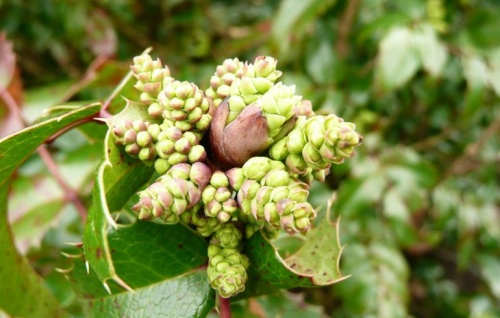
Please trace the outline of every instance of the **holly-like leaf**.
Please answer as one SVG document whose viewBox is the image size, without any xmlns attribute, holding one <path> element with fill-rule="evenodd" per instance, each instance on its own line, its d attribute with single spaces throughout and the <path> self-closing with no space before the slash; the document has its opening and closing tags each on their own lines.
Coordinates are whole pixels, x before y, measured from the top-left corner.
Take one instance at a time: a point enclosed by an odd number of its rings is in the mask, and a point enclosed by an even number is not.
<svg viewBox="0 0 500 318">
<path fill-rule="evenodd" d="M 43 284 L 40 278 L 31 267 L 28 261 L 17 253 L 7 220 L 7 195 L 10 176 L 19 165 L 49 137 L 75 122 L 96 114 L 100 109 L 99 102 L 81 107 L 75 107 L 67 113 L 27 128 L 0 140 L 0 265 L 0 280 L 2 284 L 0 291 L 0 307 L 12 316 L 33 317 L 59 317 L 62 313 L 56 300 Z"/>
<path fill-rule="evenodd" d="M 347 278 L 347 276 L 342 276 L 338 267 L 340 255 L 342 251 L 337 235 L 338 229 L 325 220 L 309 232 L 303 246 L 295 253 L 286 258 L 282 258 L 277 249 L 273 244 L 259 232 L 255 233 L 249 241 L 245 249 L 245 253 L 250 259 L 251 266 L 265 282 L 275 287 L 287 289 L 297 287 L 308 287 L 329 285 L 338 282 Z"/>
<path fill-rule="evenodd" d="M 145 310 L 154 317 L 159 317 L 167 313 L 173 316 L 203 317 L 214 306 L 215 292 L 209 285 L 206 275 L 206 269 L 203 265 L 207 263 L 207 241 L 193 231 L 180 224 L 166 225 L 143 221 L 138 221 L 130 226 L 121 226 L 116 230 L 111 230 L 107 238 L 114 268 L 117 275 L 122 278 L 135 292 L 126 292 L 111 280 L 109 284 L 109 290 L 114 294 L 110 297 L 92 267 L 88 274 L 81 258 L 75 260 L 75 266 L 71 274 L 71 281 L 75 283 L 75 290 L 85 298 L 90 298 L 87 304 L 94 316 L 98 307 L 100 314 L 108 317 L 123 316 L 143 316 Z"/>
<path fill-rule="evenodd" d="M 73 106 L 65 113 L 19 131 L 0 140 L 0 186 L 7 182 L 11 173 L 34 151 L 48 138 L 72 123 L 95 115 L 100 111 L 101 103 L 93 103 L 82 107 Z"/>
<path fill-rule="evenodd" d="M 207 273 L 205 267 L 181 276 L 162 281 L 157 284 L 151 285 L 145 288 L 138 289 L 133 292 L 128 292 L 97 299 L 92 302 L 91 310 L 88 316 L 95 317 L 205 317 L 213 307 L 215 302 L 215 293 L 208 283 Z"/>
<path fill-rule="evenodd" d="M 101 280 L 105 285 L 107 280 L 112 279 L 125 288 L 130 288 L 116 273 L 113 263 L 107 237 L 109 226 L 118 227 L 112 217 L 111 212 L 120 210 L 133 194 L 149 180 L 154 171 L 153 167 L 148 167 L 139 160 L 133 159 L 115 145 L 110 129 L 105 138 L 104 158 L 97 171 L 93 195 L 93 204 L 90 210 L 83 237 L 85 257 Z M 147 110 L 144 106 L 128 101 L 127 107 L 120 113 L 108 120 L 108 124 L 112 125 L 123 118 L 133 119 L 147 119 Z"/>
<path fill-rule="evenodd" d="M 155 283 L 161 280 L 184 274 L 207 263 L 208 259 L 207 252 L 208 245 L 206 240 L 191 230 L 180 224 L 168 225 L 158 224 L 147 221 L 136 221 L 133 226 L 122 227 L 110 231 L 108 238 L 113 260 L 119 275 L 134 289 Z"/>
</svg>

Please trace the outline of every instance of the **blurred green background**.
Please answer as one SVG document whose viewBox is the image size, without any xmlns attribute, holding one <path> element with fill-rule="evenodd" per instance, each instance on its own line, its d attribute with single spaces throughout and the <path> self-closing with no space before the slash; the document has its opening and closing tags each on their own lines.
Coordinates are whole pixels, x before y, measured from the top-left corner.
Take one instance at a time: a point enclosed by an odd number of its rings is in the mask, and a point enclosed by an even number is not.
<svg viewBox="0 0 500 318">
<path fill-rule="evenodd" d="M 311 100 L 317 113 L 334 113 L 355 124 L 365 140 L 356 157 L 332 169 L 326 184 L 314 184 L 309 201 L 320 207 L 335 193 L 334 214 L 340 218 L 340 238 L 345 247 L 341 264 L 342 272 L 353 276 L 332 287 L 293 291 L 284 298 L 261 297 L 257 301 L 263 313 L 291 317 L 288 301 L 303 304 L 301 316 L 363 317 L 500 317 L 500 35 L 500 2 L 493 0 L 415 0 L 401 1 L 367 0 L 317 0 L 251 1 L 208 0 L 136 1 L 128 0 L 44 1 L 0 0 L 0 29 L 13 44 L 17 60 L 17 74 L 8 89 L 21 105 L 24 118 L 30 123 L 46 108 L 65 100 L 105 99 L 127 71 L 132 58 L 152 46 L 152 54 L 168 65 L 177 79 L 191 81 L 206 89 L 215 67 L 228 57 L 252 61 L 257 55 L 272 55 L 278 59 L 284 84 L 296 84 L 298 93 Z M 61 276 L 52 270 L 60 265 L 59 252 L 65 248 L 64 242 L 78 240 L 82 230 L 75 212 L 37 158 L 33 156 L 19 171 L 14 182 L 10 205 L 12 225 L 19 247 L 50 286 L 60 286 Z M 99 161 L 105 127 L 83 133 L 69 132 L 49 147 L 62 171 L 83 198 L 90 200 L 93 173 Z M 17 129 L 5 106 L 0 103 L 0 138 Z M 235 309 L 235 315 L 244 317 L 250 311 L 259 316 L 253 301 L 242 301 Z M 63 305 L 72 308 L 75 293 L 62 287 L 55 292 Z M 23 199 L 27 194 L 34 198 L 29 202 Z M 303 292 L 303 299 L 291 296 Z"/>
</svg>

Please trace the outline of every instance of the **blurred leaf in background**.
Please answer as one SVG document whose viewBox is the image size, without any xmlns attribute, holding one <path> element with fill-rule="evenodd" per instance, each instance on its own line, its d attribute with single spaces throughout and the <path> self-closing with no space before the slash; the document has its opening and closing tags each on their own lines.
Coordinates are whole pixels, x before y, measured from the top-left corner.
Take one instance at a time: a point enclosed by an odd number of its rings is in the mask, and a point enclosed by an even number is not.
<svg viewBox="0 0 500 318">
<path fill-rule="evenodd" d="M 13 67 L 8 45 L 0 46 L 0 81 L 13 95 L 28 126 L 37 120 L 44 110 L 62 102 L 78 100 L 104 101 L 127 73 L 131 58 L 150 46 L 179 79 L 192 81 L 205 89 L 215 66 L 227 58 L 251 59 L 265 53 L 277 57 L 285 84 L 295 84 L 299 93 L 312 101 L 316 113 L 334 113 L 355 123 L 364 140 L 357 157 L 345 164 L 334 167 L 325 184 L 313 184 L 310 200 L 316 207 L 324 207 L 335 192 L 332 214 L 340 219 L 340 243 L 344 248 L 340 264 L 342 274 L 352 276 L 332 287 L 308 289 L 302 288 L 234 301 L 233 316 L 271 317 L 295 314 L 306 317 L 500 317 L 500 249 L 500 36 L 499 1 L 489 0 L 432 0 L 386 1 L 382 0 L 280 1 L 179 0 L 175 1 L 31 1 L 4 0 L 0 2 L 0 30 L 12 44 L 17 66 Z M 74 315 L 83 315 L 80 294 L 55 268 L 67 268 L 72 264 L 59 253 L 79 254 L 80 250 L 62 244 L 80 242 L 83 228 L 76 211 L 37 155 L 33 154 L 12 177 L 9 195 L 9 221 L 18 247 L 65 310 Z M 64 177 L 89 208 L 94 172 L 99 162 L 106 128 L 91 122 L 59 137 L 48 147 Z M 23 127 L 0 101 L 0 131 L 2 137 Z M 125 104 L 115 98 L 109 111 L 117 113 Z M 75 273 L 85 268 L 77 262 Z M 122 95 L 132 94 L 127 88 Z"/>
</svg>

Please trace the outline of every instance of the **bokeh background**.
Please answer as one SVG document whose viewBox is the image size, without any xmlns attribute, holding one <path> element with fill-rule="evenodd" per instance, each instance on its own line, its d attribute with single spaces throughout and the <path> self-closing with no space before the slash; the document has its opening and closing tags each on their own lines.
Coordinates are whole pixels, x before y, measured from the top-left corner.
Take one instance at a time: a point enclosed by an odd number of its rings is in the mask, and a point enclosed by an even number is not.
<svg viewBox="0 0 500 318">
<path fill-rule="evenodd" d="M 345 246 L 341 264 L 342 272 L 353 276 L 331 287 L 291 291 L 283 296 L 244 300 L 235 305 L 235 316 L 304 317 L 500 317 L 500 2 L 493 0 L 417 0 L 399 1 L 377 0 L 285 0 L 281 1 L 177 0 L 166 1 L 98 0 L 32 0 L 0 0 L 0 30 L 13 45 L 17 63 L 14 77 L 8 87 L 28 124 L 34 122 L 44 109 L 64 101 L 104 99 L 128 71 L 132 58 L 148 48 L 168 66 L 177 79 L 191 81 L 206 89 L 215 67 L 228 57 L 251 61 L 258 55 L 270 55 L 278 59 L 283 83 L 296 85 L 298 93 L 311 100 L 317 113 L 334 113 L 356 124 L 364 139 L 357 156 L 333 168 L 326 184 L 314 184 L 309 201 L 323 207 L 333 194 L 336 198 L 332 212 L 340 221 L 340 240 Z M 54 270 L 59 264 L 64 242 L 78 240 L 82 230 L 78 215 L 38 158 L 33 155 L 17 173 L 10 197 L 11 224 L 20 250 L 28 257 L 64 306 L 77 315 L 79 311 L 74 292 Z M 73 131 L 56 140 L 49 148 L 63 173 L 84 200 L 89 204 L 94 172 L 100 160 L 104 127 L 83 134 Z M 0 138 L 23 126 L 0 101 Z M 293 310 L 298 302 L 302 311 Z"/>
</svg>

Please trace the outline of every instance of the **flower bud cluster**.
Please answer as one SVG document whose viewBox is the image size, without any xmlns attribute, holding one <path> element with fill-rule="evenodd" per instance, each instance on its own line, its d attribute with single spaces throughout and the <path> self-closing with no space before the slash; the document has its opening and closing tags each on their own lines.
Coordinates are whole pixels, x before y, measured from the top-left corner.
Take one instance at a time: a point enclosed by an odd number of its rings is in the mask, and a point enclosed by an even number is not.
<svg viewBox="0 0 500 318">
<path fill-rule="evenodd" d="M 135 88 L 142 92 L 140 96 L 141 101 L 147 104 L 153 103 L 164 86 L 172 82 L 173 78 L 170 75 L 170 69 L 166 66 L 163 67 L 161 62 L 159 59 L 153 60 L 149 54 L 144 54 L 133 58 L 134 63 L 131 67 L 134 76 L 136 77 L 137 81 Z"/>
<path fill-rule="evenodd" d="M 146 189 L 138 193 L 139 201 L 132 209 L 139 214 L 139 219 L 143 219 L 150 220 L 156 218 L 161 219 L 167 223 L 177 223 L 179 215 L 192 208 L 201 200 L 202 191 L 208 183 L 212 174 L 210 168 L 202 162 L 197 162 L 191 165 L 186 163 L 177 164 L 171 167 L 168 172 L 159 178 Z"/>
<path fill-rule="evenodd" d="M 270 157 L 276 160 L 284 161 L 288 169 L 293 173 L 304 175 L 310 173 L 316 174 L 320 179 L 324 173 L 325 169 L 329 169 L 332 163 L 339 164 L 343 162 L 345 158 L 351 157 L 355 155 L 355 147 L 361 144 L 362 138 L 355 130 L 354 123 L 344 122 L 343 119 L 332 114 L 327 116 L 314 116 L 310 118 L 300 117 L 292 130 L 287 136 L 270 147 L 269 152 Z"/>
<path fill-rule="evenodd" d="M 281 75 L 281 71 L 276 70 L 277 60 L 271 57 L 258 56 L 253 64 L 244 64 L 242 77 L 235 79 L 231 84 L 228 96 L 229 112 L 226 123 L 227 124 L 231 123 L 243 110 L 247 106 L 255 102 L 263 95 L 269 91 L 274 86 L 276 81 Z"/>
<path fill-rule="evenodd" d="M 162 117 L 170 122 L 182 131 L 187 131 L 191 130 L 203 132 L 209 127 L 212 117 L 212 102 L 210 98 L 205 97 L 204 93 L 195 84 L 187 82 L 174 81 L 165 86 L 158 96 L 157 103 L 154 109 L 150 106 L 149 113 L 152 117 L 157 118 Z"/>
<path fill-rule="evenodd" d="M 204 237 L 209 237 L 222 227 L 223 223 L 216 217 L 210 217 L 205 214 L 203 206 L 201 204 L 190 211 L 183 220 L 184 223 L 193 225 L 199 234 Z"/>
<path fill-rule="evenodd" d="M 220 296 L 227 298 L 234 296 L 245 290 L 245 284 L 248 278 L 246 271 L 249 265 L 248 259 L 244 254 L 240 253 L 240 247 L 242 238 L 242 234 L 238 228 L 232 223 L 226 223 L 215 233 L 210 242 L 208 250 L 209 261 L 207 270 L 209 282 L 213 288 L 217 290 Z"/>
<path fill-rule="evenodd" d="M 253 223 L 260 225 L 269 225 L 275 229 L 281 228 L 288 233 L 293 234 L 300 232 L 304 232 L 309 229 L 311 220 L 315 218 L 316 214 L 311 205 L 307 202 L 308 194 L 308 185 L 296 179 L 287 171 L 285 166 L 282 162 L 272 160 L 266 157 L 253 157 L 245 163 L 242 168 L 234 168 L 228 172 L 233 186 L 238 189 L 237 199 L 243 213 L 251 217 Z M 244 180 L 240 185 L 239 180 Z"/>
<path fill-rule="evenodd" d="M 237 210 L 238 206 L 236 201 L 234 198 L 234 194 L 232 190 L 229 186 L 229 181 L 227 176 L 221 171 L 215 171 L 212 176 L 210 183 L 204 190 L 202 196 L 202 200 L 204 204 L 204 212 L 207 217 L 215 217 L 222 223 L 229 222 Z"/>
<path fill-rule="evenodd" d="M 205 161 L 207 155 L 204 147 L 199 144 L 202 137 L 201 133 L 189 131 L 184 132 L 175 126 L 168 123 L 169 122 L 164 122 L 164 124 L 160 125 L 161 131 L 158 135 L 155 147 L 158 157 L 155 162 L 155 169 L 160 174 L 164 174 L 173 165 L 181 163 L 192 163 Z"/>
<path fill-rule="evenodd" d="M 233 59 L 226 59 L 222 64 L 217 66 L 216 71 L 210 80 L 210 86 L 205 92 L 206 95 L 212 99 L 215 107 L 219 105 L 222 100 L 228 96 L 230 92 L 230 88 L 234 80 L 243 76 L 243 70 L 245 65 L 242 61 L 241 63 L 237 57 Z"/>
<path fill-rule="evenodd" d="M 168 224 L 180 222 L 193 228 L 209 242 L 208 254 L 209 260 L 207 271 L 210 285 L 224 298 L 231 297 L 243 291 L 247 280 L 248 258 L 242 253 L 244 242 L 257 231 L 268 237 L 276 237 L 282 230 L 291 235 L 308 231 L 317 213 L 308 202 L 309 186 L 313 179 L 324 181 L 332 163 L 338 164 L 355 154 L 354 148 L 361 143 L 362 138 L 355 130 L 355 126 L 334 115 L 316 116 L 310 102 L 295 94 L 295 86 L 287 86 L 277 81 L 281 74 L 276 68 L 277 60 L 271 57 L 258 57 L 253 64 L 241 62 L 237 59 L 228 59 L 218 66 L 210 81 L 210 87 L 204 92 L 192 83 L 173 80 L 168 68 L 145 54 L 135 58 L 131 69 L 137 81 L 135 86 L 141 93 L 139 105 L 147 107 L 147 114 L 141 120 L 111 120 L 111 129 L 117 144 L 122 146 L 128 154 L 154 166 L 160 177 L 145 189 L 138 193 L 139 200 L 132 208 L 142 220 L 160 220 Z M 142 109 L 135 115 L 141 119 Z"/>
<path fill-rule="evenodd" d="M 147 163 L 151 163 L 156 157 L 156 153 L 155 144 L 161 129 L 158 124 L 150 124 L 149 122 L 141 120 L 133 120 L 125 119 L 120 122 L 114 124 L 112 131 L 115 137 L 115 142 L 119 145 L 124 146 L 125 152 L 134 158 L 138 158 Z"/>
</svg>

